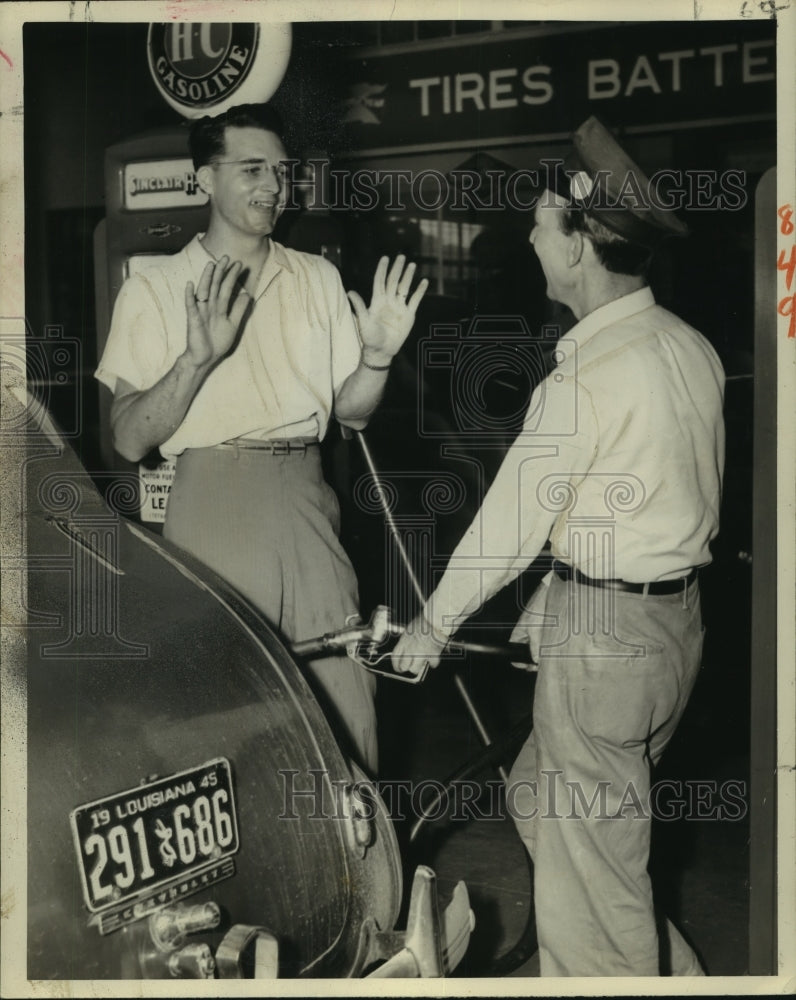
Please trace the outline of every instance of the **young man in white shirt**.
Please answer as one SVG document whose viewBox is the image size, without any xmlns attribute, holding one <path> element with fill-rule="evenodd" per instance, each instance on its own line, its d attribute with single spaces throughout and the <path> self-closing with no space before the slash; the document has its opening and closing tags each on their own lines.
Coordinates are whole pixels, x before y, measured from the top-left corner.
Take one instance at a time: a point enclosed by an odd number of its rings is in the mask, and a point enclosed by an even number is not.
<svg viewBox="0 0 796 1000">
<path fill-rule="evenodd" d="M 96 376 L 114 392 L 111 419 L 116 449 L 129 461 L 138 461 L 157 446 L 164 456 L 178 458 L 163 535 L 202 560 L 250 599 L 289 640 L 300 640 L 338 628 L 358 609 L 357 580 L 338 539 L 340 507 L 323 477 L 318 446 L 332 417 L 353 428 L 363 428 L 381 398 L 391 361 L 410 331 L 426 280 L 409 296 L 416 265 L 382 258 L 376 269 L 370 306 L 351 292 L 356 323 L 335 267 L 323 258 L 282 247 L 270 237 L 287 198 L 286 155 L 276 114 L 267 106 L 241 106 L 193 124 L 189 140 L 198 182 L 210 199 L 208 231 L 195 237 L 182 251 L 130 278 L 119 292 L 107 345 Z M 346 657 L 310 663 L 314 687 L 345 747 L 372 773 L 378 764 L 372 678 Z"/>
</svg>

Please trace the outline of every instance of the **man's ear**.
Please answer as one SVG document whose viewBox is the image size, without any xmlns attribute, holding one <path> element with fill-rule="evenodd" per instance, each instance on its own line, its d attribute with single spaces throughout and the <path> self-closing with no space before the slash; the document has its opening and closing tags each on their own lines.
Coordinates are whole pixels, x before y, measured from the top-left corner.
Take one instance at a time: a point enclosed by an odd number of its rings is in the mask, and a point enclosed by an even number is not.
<svg viewBox="0 0 796 1000">
<path fill-rule="evenodd" d="M 576 230 L 569 234 L 569 239 L 567 253 L 567 266 L 573 267 L 580 263 L 583 257 L 585 246 L 584 236 L 582 232 Z"/>
<path fill-rule="evenodd" d="M 214 175 L 212 167 L 206 163 L 198 169 L 196 173 L 197 180 L 202 191 L 209 196 L 213 194 L 213 185 Z"/>
</svg>

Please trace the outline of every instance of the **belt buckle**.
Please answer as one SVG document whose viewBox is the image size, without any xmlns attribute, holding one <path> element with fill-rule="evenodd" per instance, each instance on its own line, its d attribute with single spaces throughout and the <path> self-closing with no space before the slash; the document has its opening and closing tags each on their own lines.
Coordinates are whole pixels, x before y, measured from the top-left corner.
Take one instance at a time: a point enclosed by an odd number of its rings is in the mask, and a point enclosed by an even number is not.
<svg viewBox="0 0 796 1000">
<path fill-rule="evenodd" d="M 281 438 L 280 440 L 274 440 L 271 444 L 271 453 L 276 456 L 288 455 L 290 451 L 290 442 Z"/>
</svg>

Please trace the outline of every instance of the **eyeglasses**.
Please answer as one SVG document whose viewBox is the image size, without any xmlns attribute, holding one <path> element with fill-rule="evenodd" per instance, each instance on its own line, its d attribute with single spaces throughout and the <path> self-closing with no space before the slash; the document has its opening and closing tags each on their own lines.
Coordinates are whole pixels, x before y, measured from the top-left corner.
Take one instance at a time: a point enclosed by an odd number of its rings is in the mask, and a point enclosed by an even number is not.
<svg viewBox="0 0 796 1000">
<path fill-rule="evenodd" d="M 280 180 L 286 180 L 289 175 L 288 165 L 280 162 L 275 165 L 270 164 L 266 159 L 243 159 L 235 161 L 215 161 L 210 165 L 214 167 L 222 165 L 239 165 L 245 168 L 244 172 L 254 177 L 260 177 L 262 171 L 270 169 Z"/>
</svg>

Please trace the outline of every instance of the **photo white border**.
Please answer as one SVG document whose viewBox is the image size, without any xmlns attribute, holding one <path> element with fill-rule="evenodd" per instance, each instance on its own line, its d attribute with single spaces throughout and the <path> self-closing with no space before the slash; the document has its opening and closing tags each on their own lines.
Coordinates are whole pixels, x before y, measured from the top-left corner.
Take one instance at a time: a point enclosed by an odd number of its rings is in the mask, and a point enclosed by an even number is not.
<svg viewBox="0 0 796 1000">
<path fill-rule="evenodd" d="M 108 981 L 32 982 L 26 981 L 26 821 L 25 798 L 26 750 L 24 695 L 8 682 L 8 667 L 22 651 L 19 632 L 3 635 L 1 855 L 2 901 L 0 993 L 3 997 L 112 996 L 263 996 L 357 996 L 650 995 L 715 994 L 734 995 L 786 995 L 796 991 L 796 620 L 796 485 L 794 453 L 794 402 L 796 398 L 796 340 L 787 340 L 788 318 L 778 316 L 778 576 L 778 739 L 777 743 L 778 929 L 781 973 L 777 976 L 706 977 L 703 981 L 659 978 L 390 980 L 273 981 L 266 984 L 255 981 Z M 250 0 L 244 3 L 222 3 L 211 0 L 142 0 L 135 2 L 16 2 L 0 4 L 0 317 L 24 317 L 24 230 L 22 28 L 24 21 L 166 21 L 178 15 L 184 20 L 299 21 L 422 19 L 482 19 L 542 20 L 627 21 L 764 19 L 770 16 L 770 0 L 665 0 L 645 5 L 633 0 L 546 0 L 331 0 Z M 796 211 L 796 156 L 793 124 L 796 120 L 796 0 L 775 0 L 777 23 L 778 204 L 790 203 Z M 16 470 L 6 462 L 3 471 L 3 497 L 14 496 Z M 17 610 L 13 592 L 4 594 L 3 602 L 10 617 Z M 779 247 L 790 247 L 790 240 L 780 236 Z M 11 529 L 5 522 L 3 541 Z"/>
</svg>

